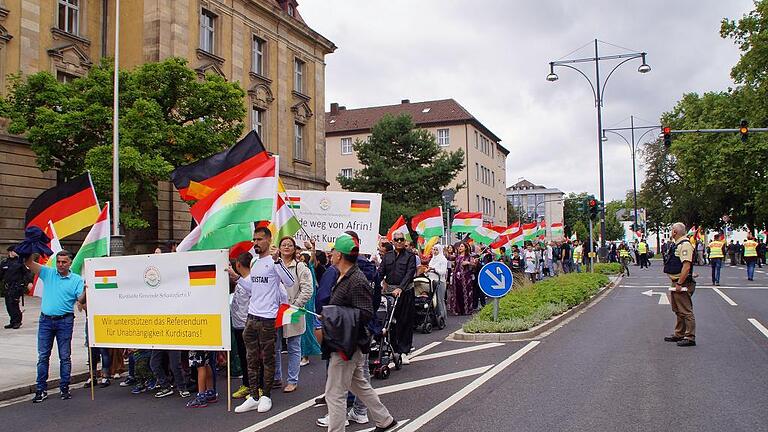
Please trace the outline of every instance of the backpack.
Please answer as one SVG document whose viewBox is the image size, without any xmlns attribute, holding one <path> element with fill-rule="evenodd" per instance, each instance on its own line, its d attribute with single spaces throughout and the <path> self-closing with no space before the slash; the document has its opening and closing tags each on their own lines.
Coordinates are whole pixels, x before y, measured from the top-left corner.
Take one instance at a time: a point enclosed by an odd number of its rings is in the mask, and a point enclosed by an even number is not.
<svg viewBox="0 0 768 432">
<path fill-rule="evenodd" d="M 683 263 L 675 254 L 677 247 L 684 242 L 689 241 L 686 239 L 684 239 L 672 245 L 668 248 L 664 257 L 664 265 L 663 272 L 667 274 L 678 274 L 682 272 Z M 691 276 L 689 273 L 689 279 Z"/>
</svg>

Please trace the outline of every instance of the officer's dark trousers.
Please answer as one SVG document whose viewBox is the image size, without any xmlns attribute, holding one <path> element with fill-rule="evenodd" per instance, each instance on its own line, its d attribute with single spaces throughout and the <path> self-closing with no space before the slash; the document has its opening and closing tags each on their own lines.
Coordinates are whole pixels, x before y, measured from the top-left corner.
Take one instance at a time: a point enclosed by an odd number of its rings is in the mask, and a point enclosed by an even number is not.
<svg viewBox="0 0 768 432">
<path fill-rule="evenodd" d="M 13 326 L 17 326 L 21 325 L 22 321 L 22 313 L 19 304 L 20 296 L 16 295 L 13 293 L 6 293 L 5 300 L 6 308 L 8 313 L 10 317 L 10 324 Z"/>
</svg>

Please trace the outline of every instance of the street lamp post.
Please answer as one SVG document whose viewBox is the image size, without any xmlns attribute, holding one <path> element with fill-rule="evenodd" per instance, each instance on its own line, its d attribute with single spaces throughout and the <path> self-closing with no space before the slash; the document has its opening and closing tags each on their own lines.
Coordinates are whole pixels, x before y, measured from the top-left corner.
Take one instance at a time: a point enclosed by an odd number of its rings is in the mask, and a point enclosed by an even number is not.
<svg viewBox="0 0 768 432">
<path fill-rule="evenodd" d="M 574 70 L 583 76 L 589 83 L 594 95 L 597 112 L 597 121 L 599 164 L 599 186 L 600 200 L 605 203 L 603 165 L 602 130 L 602 112 L 603 98 L 606 85 L 613 73 L 622 65 L 633 59 L 640 58 L 643 62 L 637 69 L 639 73 L 645 73 L 650 72 L 651 68 L 646 62 L 646 52 L 630 52 L 621 54 L 605 56 L 600 57 L 599 53 L 598 40 L 594 39 L 594 57 L 565 60 L 561 60 L 550 62 L 550 73 L 546 76 L 547 81 L 553 82 L 559 79 L 558 75 L 554 71 L 554 67 L 566 67 Z M 614 67 L 602 82 L 600 78 L 600 61 L 622 60 Z M 594 83 L 582 70 L 570 65 L 590 62 L 594 62 L 595 66 L 595 78 Z M 606 231 L 605 224 L 605 209 L 603 205 L 601 212 L 601 246 L 605 246 Z"/>
<path fill-rule="evenodd" d="M 642 142 L 643 137 L 654 129 L 659 129 L 660 125 L 634 127 L 634 118 L 633 114 L 630 118 L 630 128 L 617 128 L 603 129 L 603 135 L 602 140 L 607 141 L 606 132 L 610 132 L 622 138 L 626 142 L 630 149 L 632 156 L 633 188 L 634 225 L 636 230 L 638 226 L 637 186 L 636 177 L 636 147 L 637 143 Z M 618 132 L 624 130 L 631 130 L 631 141 L 628 141 L 625 136 Z M 635 138 L 635 129 L 647 129 L 639 138 L 636 142 Z"/>
</svg>

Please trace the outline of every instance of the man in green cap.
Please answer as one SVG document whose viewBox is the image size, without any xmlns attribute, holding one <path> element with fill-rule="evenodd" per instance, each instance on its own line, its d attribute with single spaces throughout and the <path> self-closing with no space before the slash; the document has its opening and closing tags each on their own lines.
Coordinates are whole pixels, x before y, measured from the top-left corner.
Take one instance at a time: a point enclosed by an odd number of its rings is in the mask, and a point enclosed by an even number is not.
<svg viewBox="0 0 768 432">
<path fill-rule="evenodd" d="M 349 358 L 342 352 L 335 351 L 330 352 L 325 391 L 325 397 L 328 408 L 328 432 L 341 432 L 345 430 L 345 424 L 347 420 L 346 401 L 347 392 L 351 392 L 367 406 L 369 415 L 374 421 L 376 426 L 373 432 L 381 432 L 393 429 L 398 424 L 383 404 L 364 375 L 364 368 L 368 367 L 363 354 L 368 352 L 368 342 L 358 344 L 353 355 Z M 372 297 L 372 287 L 365 275 L 356 264 L 359 253 L 359 243 L 357 239 L 346 233 L 339 236 L 334 243 L 331 259 L 332 264 L 339 270 L 339 278 L 334 286 L 329 304 L 358 310 L 359 321 L 353 326 L 361 333 L 367 333 L 367 324 L 373 316 Z M 370 341 L 370 337 L 359 337 L 358 340 Z"/>
</svg>

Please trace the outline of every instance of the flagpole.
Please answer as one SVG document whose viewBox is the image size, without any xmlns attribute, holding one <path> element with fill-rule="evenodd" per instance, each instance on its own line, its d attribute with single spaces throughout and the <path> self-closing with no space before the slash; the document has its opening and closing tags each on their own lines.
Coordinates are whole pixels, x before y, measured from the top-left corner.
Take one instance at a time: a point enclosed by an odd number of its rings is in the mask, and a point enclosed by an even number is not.
<svg viewBox="0 0 768 432">
<path fill-rule="evenodd" d="M 119 48 L 120 18 L 120 0 L 116 0 L 115 13 L 114 59 L 113 110 L 113 191 L 113 221 L 111 245 L 111 251 L 113 255 L 119 256 L 123 254 L 123 243 L 120 231 L 120 201 L 119 196 L 120 192 L 119 159 Z"/>
</svg>

